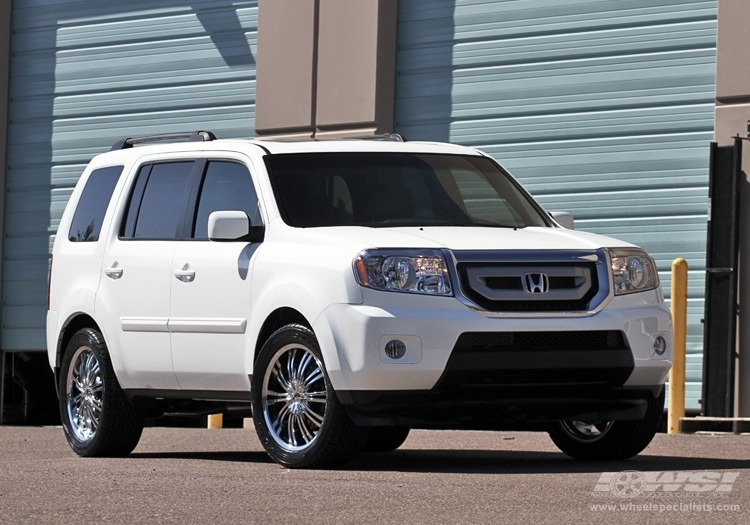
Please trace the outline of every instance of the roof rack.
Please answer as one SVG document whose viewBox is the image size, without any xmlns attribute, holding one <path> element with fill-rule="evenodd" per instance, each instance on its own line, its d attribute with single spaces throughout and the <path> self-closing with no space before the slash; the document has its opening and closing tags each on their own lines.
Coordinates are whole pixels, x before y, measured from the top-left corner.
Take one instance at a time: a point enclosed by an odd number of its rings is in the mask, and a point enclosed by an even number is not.
<svg viewBox="0 0 750 525">
<path fill-rule="evenodd" d="M 203 142 L 216 140 L 216 136 L 211 131 L 196 131 L 192 132 L 186 132 L 168 133 L 129 138 L 122 139 L 114 143 L 110 151 L 132 148 L 136 144 L 181 139 L 188 139 L 188 142 Z"/>
<path fill-rule="evenodd" d="M 345 139 L 368 140 L 377 140 L 399 142 L 406 142 L 406 139 L 401 135 L 397 133 L 385 133 L 381 134 L 377 134 L 360 136 L 342 137 Z"/>
</svg>

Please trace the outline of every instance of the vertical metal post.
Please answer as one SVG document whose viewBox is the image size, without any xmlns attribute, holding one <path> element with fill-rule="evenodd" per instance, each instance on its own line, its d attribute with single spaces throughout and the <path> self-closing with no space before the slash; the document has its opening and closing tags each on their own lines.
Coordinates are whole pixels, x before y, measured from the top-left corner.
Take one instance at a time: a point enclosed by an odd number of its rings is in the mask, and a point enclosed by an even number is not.
<svg viewBox="0 0 750 525">
<path fill-rule="evenodd" d="M 669 375 L 668 428 L 668 434 L 680 434 L 679 426 L 680 418 L 685 417 L 685 388 L 686 354 L 687 302 L 687 281 L 688 265 L 684 258 L 677 258 L 672 265 L 671 296 L 670 306 L 672 314 L 673 326 L 673 363 Z"/>
<path fill-rule="evenodd" d="M 734 412 L 734 392 L 738 306 L 738 275 L 740 195 L 742 141 L 738 136 L 732 146 L 721 146 L 711 142 L 707 236 L 704 324 L 704 344 L 702 394 L 702 415 L 712 417 L 732 417 Z"/>
</svg>

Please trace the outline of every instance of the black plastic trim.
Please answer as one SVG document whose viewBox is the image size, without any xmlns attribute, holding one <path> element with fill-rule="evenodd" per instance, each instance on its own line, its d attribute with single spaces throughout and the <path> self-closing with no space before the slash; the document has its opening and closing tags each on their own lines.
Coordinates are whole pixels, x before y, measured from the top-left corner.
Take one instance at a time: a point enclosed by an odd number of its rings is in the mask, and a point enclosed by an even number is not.
<svg viewBox="0 0 750 525">
<path fill-rule="evenodd" d="M 177 400 L 214 401 L 223 401 L 246 402 L 251 401 L 251 395 L 250 391 L 220 391 L 186 390 L 153 389 L 123 389 L 128 398 L 145 398 L 163 400 L 168 400 L 172 399 Z"/>
</svg>

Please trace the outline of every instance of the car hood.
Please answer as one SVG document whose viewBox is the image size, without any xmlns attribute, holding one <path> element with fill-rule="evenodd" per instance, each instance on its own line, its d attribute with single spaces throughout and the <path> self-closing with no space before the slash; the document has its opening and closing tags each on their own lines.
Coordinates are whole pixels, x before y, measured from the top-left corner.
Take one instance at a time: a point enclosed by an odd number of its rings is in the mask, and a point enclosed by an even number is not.
<svg viewBox="0 0 750 525">
<path fill-rule="evenodd" d="M 320 245 L 332 245 L 347 246 L 358 250 L 373 248 L 422 248 L 460 250 L 594 250 L 604 247 L 631 247 L 631 244 L 605 236 L 579 231 L 548 227 L 506 228 L 476 227 L 407 227 L 385 228 L 349 227 L 305 228 L 305 240 Z"/>
</svg>

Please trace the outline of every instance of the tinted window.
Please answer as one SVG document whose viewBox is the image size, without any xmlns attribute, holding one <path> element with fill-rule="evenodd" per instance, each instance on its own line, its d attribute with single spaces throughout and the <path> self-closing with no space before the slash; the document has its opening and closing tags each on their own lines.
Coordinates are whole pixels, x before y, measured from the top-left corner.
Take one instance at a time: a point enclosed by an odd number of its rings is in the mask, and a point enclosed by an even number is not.
<svg viewBox="0 0 750 525">
<path fill-rule="evenodd" d="M 204 180 L 202 185 L 194 228 L 194 239 L 208 239 L 207 229 L 208 217 L 212 212 L 222 210 L 236 210 L 245 211 L 251 219 L 253 225 L 260 225 L 260 221 L 257 198 L 249 171 L 243 164 L 224 161 L 209 161 Z"/>
<path fill-rule="evenodd" d="M 68 235 L 68 239 L 73 242 L 93 242 L 98 241 L 103 220 L 114 190 L 122 171 L 123 166 L 114 166 L 95 170 L 90 174 L 77 206 Z"/>
<path fill-rule="evenodd" d="M 474 156 L 390 153 L 338 153 L 334 154 L 306 154 L 272 155 L 266 157 L 274 186 L 277 201 L 285 222 L 296 227 L 353 225 L 377 227 L 394 226 L 467 226 L 476 225 L 514 228 L 548 225 L 540 209 L 520 187 L 489 158 Z"/>
<path fill-rule="evenodd" d="M 186 201 L 189 193 L 191 180 L 190 176 L 194 163 L 193 161 L 160 163 L 142 167 L 135 185 L 128 212 L 123 236 L 145 239 L 174 239 L 179 237 L 184 222 Z"/>
</svg>

